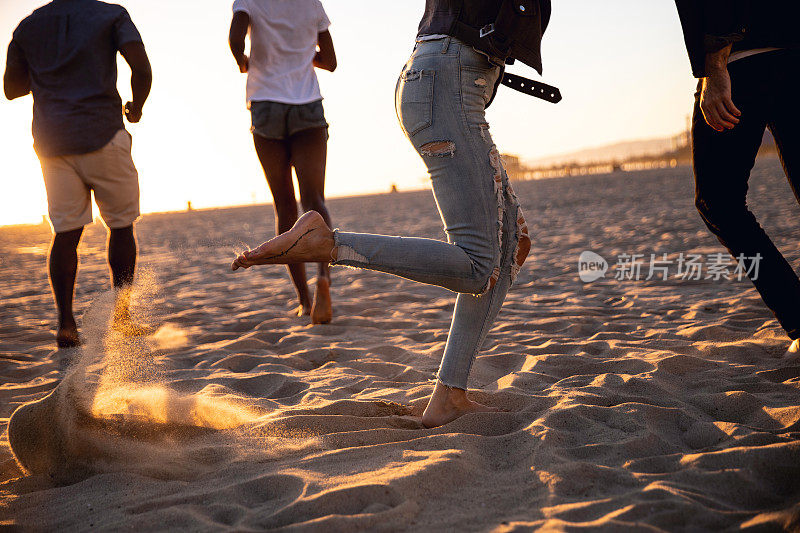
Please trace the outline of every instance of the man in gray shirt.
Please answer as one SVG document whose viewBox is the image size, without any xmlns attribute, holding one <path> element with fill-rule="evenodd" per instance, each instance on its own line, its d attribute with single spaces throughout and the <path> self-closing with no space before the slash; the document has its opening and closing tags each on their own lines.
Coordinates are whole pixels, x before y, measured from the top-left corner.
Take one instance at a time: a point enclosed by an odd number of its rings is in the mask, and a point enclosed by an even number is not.
<svg viewBox="0 0 800 533">
<path fill-rule="evenodd" d="M 78 346 L 80 342 L 72 305 L 78 261 L 77 248 L 85 225 L 92 222 L 91 191 L 109 230 L 108 257 L 114 287 L 118 292 L 118 303 L 113 322 L 123 333 L 134 334 L 141 332 L 131 323 L 128 311 L 128 289 L 133 282 L 137 251 L 133 225 L 139 215 L 139 195 L 138 176 L 131 157 L 131 135 L 124 129 L 122 104 L 117 89 L 117 52 L 121 53 L 131 68 L 132 101 L 125 105 L 124 114 L 130 123 L 139 122 L 152 82 L 151 67 L 138 31 L 123 7 L 92 0 L 55 0 L 35 11 L 20 23 L 9 46 L 4 88 L 6 97 L 11 100 L 32 93 L 34 101 L 33 122 L 34 146 L 41 163 L 47 192 L 49 217 L 55 233 L 49 256 L 50 279 L 59 315 L 58 347 Z"/>
</svg>

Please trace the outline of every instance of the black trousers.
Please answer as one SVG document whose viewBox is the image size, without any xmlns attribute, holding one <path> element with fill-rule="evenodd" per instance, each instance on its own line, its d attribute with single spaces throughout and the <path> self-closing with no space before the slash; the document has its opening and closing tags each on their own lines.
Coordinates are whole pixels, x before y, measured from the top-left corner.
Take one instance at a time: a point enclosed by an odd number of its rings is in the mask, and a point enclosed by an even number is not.
<svg viewBox="0 0 800 533">
<path fill-rule="evenodd" d="M 769 127 L 776 141 L 783 166 L 796 197 L 800 202 L 800 103 L 798 99 L 800 83 L 800 51 L 771 51 L 737 61 L 729 66 L 732 82 L 734 103 L 742 113 L 740 123 L 732 130 L 717 132 L 706 124 L 699 106 L 699 90 L 696 100 L 692 126 L 694 163 L 696 183 L 696 207 L 707 226 L 735 258 L 761 256 L 757 278 L 750 276 L 762 298 L 792 339 L 800 338 L 800 279 L 761 227 L 747 205 L 748 180 L 764 135 L 765 129 Z"/>
</svg>

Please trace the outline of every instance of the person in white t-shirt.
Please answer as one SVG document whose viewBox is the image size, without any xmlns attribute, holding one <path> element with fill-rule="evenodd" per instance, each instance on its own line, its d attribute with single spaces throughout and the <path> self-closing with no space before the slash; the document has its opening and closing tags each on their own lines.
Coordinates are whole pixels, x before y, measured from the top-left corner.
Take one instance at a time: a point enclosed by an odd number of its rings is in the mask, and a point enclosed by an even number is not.
<svg viewBox="0 0 800 533">
<path fill-rule="evenodd" d="M 230 48 L 242 73 L 247 73 L 247 103 L 252 119 L 252 131 L 257 154 L 264 170 L 274 200 L 278 234 L 288 231 L 298 219 L 292 172 L 294 167 L 299 187 L 300 199 L 304 211 L 318 211 L 331 224 L 325 203 L 324 190 L 328 132 L 315 67 L 333 72 L 337 65 L 335 51 L 329 29 L 330 22 L 319 0 L 235 0 L 230 31 Z M 288 268 L 300 302 L 298 315 L 310 315 L 313 323 L 328 323 L 332 317 L 329 267 L 327 261 L 318 264 L 317 287 L 312 305 L 303 263 L 289 264 Z M 250 39 L 250 55 L 245 54 L 245 41 L 248 34 Z"/>
</svg>

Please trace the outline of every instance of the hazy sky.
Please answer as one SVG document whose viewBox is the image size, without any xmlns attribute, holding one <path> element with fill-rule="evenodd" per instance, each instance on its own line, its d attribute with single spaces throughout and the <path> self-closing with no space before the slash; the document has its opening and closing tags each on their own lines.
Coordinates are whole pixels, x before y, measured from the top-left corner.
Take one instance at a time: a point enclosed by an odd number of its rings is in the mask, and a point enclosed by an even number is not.
<svg viewBox="0 0 800 533">
<path fill-rule="evenodd" d="M 673 0 L 554 0 L 553 18 L 544 40 L 544 81 L 560 86 L 565 101 L 554 106 L 503 88 L 488 113 L 494 138 L 501 151 L 529 159 L 622 140 L 669 135 L 683 130 L 690 109 L 693 86 Z M 134 160 L 139 170 L 143 212 L 183 209 L 190 200 L 197 208 L 272 201 L 252 146 L 243 77 L 239 73 L 226 45 L 232 0 L 128 0 L 118 2 L 128 8 L 144 39 L 154 70 L 154 87 L 140 124 L 127 126 L 134 136 Z M 397 126 L 393 101 L 396 79 L 410 52 L 425 0 L 366 1 L 362 0 L 322 0 L 330 18 L 340 66 L 335 73 L 319 73 L 330 131 L 327 191 L 329 197 L 387 190 L 393 182 L 401 189 L 425 187 L 425 168 Z M 0 101 L 0 224 L 38 222 L 46 211 L 45 193 L 30 133 L 31 97 L 12 102 Z M 45 2 L 41 0 L 0 0 L 0 67 L 5 68 L 5 48 L 18 21 Z M 130 98 L 129 69 L 120 67 L 120 89 L 124 101 Z M 535 71 L 518 64 L 508 71 L 535 77 Z"/>
</svg>

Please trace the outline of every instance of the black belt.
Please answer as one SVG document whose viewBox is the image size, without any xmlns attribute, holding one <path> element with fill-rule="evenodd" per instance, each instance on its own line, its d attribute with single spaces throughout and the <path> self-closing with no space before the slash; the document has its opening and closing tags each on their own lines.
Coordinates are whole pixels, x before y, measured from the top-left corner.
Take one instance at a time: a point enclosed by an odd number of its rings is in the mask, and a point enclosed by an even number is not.
<svg viewBox="0 0 800 533">
<path fill-rule="evenodd" d="M 540 82 L 532 80 L 516 75 L 508 73 L 504 73 L 501 82 L 503 85 L 528 95 L 533 96 L 554 104 L 559 103 L 562 99 L 561 91 L 556 87 Z"/>
<path fill-rule="evenodd" d="M 556 87 L 540 82 L 532 80 L 513 74 L 505 73 L 498 82 L 506 86 L 523 93 L 555 104 L 562 100 L 562 96 L 560 90 Z M 486 44 L 484 38 L 495 32 L 495 24 L 490 24 L 479 30 L 457 21 L 454 26 L 454 37 L 472 46 L 480 51 Z M 504 62 L 507 64 L 513 64 L 513 59 L 509 58 Z M 497 61 L 504 61 L 500 59 Z"/>
</svg>

